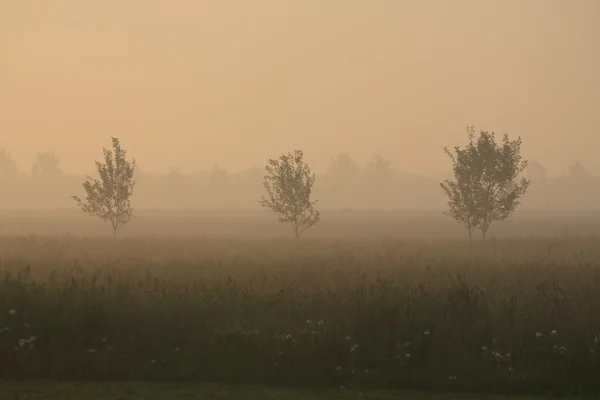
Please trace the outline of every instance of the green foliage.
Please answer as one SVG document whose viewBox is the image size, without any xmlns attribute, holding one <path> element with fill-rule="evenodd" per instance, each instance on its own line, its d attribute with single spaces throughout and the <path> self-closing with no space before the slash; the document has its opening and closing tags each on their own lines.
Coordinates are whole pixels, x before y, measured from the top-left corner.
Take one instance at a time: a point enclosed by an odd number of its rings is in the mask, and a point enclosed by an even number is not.
<svg viewBox="0 0 600 400">
<path fill-rule="evenodd" d="M 470 240 L 473 229 L 480 229 L 484 240 L 489 227 L 493 222 L 506 220 L 514 211 L 520 203 L 520 199 L 525 193 L 530 183 L 526 178 L 519 179 L 519 175 L 527 168 L 527 161 L 522 160 L 520 153 L 521 139 L 509 140 L 508 135 L 504 134 L 502 145 L 497 145 L 494 132 L 481 131 L 479 137 L 475 140 L 475 126 L 467 127 L 469 143 L 465 148 L 455 147 L 454 154 L 445 146 L 444 151 L 451 158 L 454 175 L 454 180 L 446 180 L 440 185 L 448 198 L 449 210 L 445 213 L 467 227 Z"/>
<path fill-rule="evenodd" d="M 116 237 L 118 228 L 128 223 L 134 216 L 130 200 L 135 186 L 134 174 L 135 170 L 135 160 L 130 162 L 126 158 L 126 151 L 121 148 L 118 138 L 112 137 L 113 151 L 103 148 L 105 163 L 96 161 L 96 167 L 101 180 L 89 178 L 82 184 L 87 196 L 84 202 L 79 196 L 71 196 L 83 212 L 110 222 L 113 229 L 113 237 Z"/>
<path fill-rule="evenodd" d="M 296 238 L 299 239 L 305 230 L 319 222 L 321 213 L 313 208 L 317 201 L 311 201 L 312 188 L 315 182 L 315 174 L 311 172 L 309 165 L 304 162 L 302 150 L 296 150 L 292 153 L 283 154 L 278 160 L 270 159 L 265 168 L 267 174 L 264 178 L 264 186 L 268 196 L 261 196 L 260 205 L 276 213 L 280 222 L 291 224 Z"/>
<path fill-rule="evenodd" d="M 479 243 L 367 241 L 334 242 L 242 241 L 155 238 L 120 241 L 65 238 L 7 237 L 0 239 L 0 249 L 5 249 L 0 282 L 0 373 L 4 381 L 14 379 L 74 380 L 184 381 L 341 387 L 364 390 L 380 388 L 429 389 L 440 391 L 515 392 L 599 395 L 600 391 L 600 250 L 596 239 L 498 241 Z"/>
</svg>

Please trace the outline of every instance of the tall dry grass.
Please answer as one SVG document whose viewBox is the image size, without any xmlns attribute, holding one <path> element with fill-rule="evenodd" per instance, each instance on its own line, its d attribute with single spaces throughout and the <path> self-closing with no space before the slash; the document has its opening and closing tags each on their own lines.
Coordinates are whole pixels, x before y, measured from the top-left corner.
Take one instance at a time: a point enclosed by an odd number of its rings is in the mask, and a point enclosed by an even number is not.
<svg viewBox="0 0 600 400">
<path fill-rule="evenodd" d="M 0 375 L 4 378 L 196 380 L 264 384 L 431 388 L 446 390 L 600 393 L 600 243 L 597 239 L 492 241 L 470 247 L 462 242 L 326 241 L 213 241 L 187 238 L 119 240 L 89 240 L 67 236 L 57 239 L 30 236 L 0 238 Z"/>
</svg>

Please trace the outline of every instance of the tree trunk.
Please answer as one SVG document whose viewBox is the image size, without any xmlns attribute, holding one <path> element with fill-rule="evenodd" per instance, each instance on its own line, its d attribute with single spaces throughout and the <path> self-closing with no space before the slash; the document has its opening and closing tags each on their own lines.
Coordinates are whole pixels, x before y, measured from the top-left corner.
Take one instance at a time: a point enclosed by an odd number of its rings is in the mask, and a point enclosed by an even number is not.
<svg viewBox="0 0 600 400">
<path fill-rule="evenodd" d="M 299 228 L 298 229 L 297 223 L 291 222 L 292 227 L 294 232 L 295 238 L 297 241 L 300 237 Z"/>
<path fill-rule="evenodd" d="M 470 227 L 468 228 L 469 240 L 469 244 L 472 245 L 472 228 Z"/>
<path fill-rule="evenodd" d="M 114 226 L 116 227 L 113 227 L 113 240 L 116 240 L 117 235 L 117 231 L 118 227 Z"/>
<path fill-rule="evenodd" d="M 482 236 L 482 241 L 485 241 L 486 240 L 486 236 L 489 226 L 484 226 L 484 228 L 483 226 L 481 230 Z"/>
</svg>

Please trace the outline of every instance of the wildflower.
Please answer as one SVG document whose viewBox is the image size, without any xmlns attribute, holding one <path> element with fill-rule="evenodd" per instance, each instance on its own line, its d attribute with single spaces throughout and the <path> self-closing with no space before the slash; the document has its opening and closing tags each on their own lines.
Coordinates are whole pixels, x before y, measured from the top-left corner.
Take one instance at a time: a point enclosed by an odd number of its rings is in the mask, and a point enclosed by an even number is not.
<svg viewBox="0 0 600 400">
<path fill-rule="evenodd" d="M 510 359 L 511 358 L 511 354 L 510 353 L 506 353 L 505 356 L 505 358 Z"/>
<path fill-rule="evenodd" d="M 151 364 L 156 364 L 156 360 L 153 359 L 151 360 L 150 361 Z"/>
<path fill-rule="evenodd" d="M 541 332 L 537 332 L 536 334 L 536 338 L 539 339 L 542 337 L 542 333 Z"/>
<path fill-rule="evenodd" d="M 367 370 L 366 368 L 364 371 L 365 374 L 368 374 L 369 372 L 368 368 Z"/>
<path fill-rule="evenodd" d="M 557 331 L 556 330 L 552 330 L 550 334 L 552 335 L 550 336 L 556 336 L 557 335 Z"/>
<path fill-rule="evenodd" d="M 514 372 L 515 370 L 515 368 L 514 368 L 511 366 L 508 368 L 509 372 Z"/>
<path fill-rule="evenodd" d="M 429 336 L 430 333 L 429 330 L 425 330 L 424 332 L 424 336 Z"/>
<path fill-rule="evenodd" d="M 323 325 L 324 323 L 324 321 L 323 320 L 319 320 L 318 325 Z"/>
<path fill-rule="evenodd" d="M 23 339 L 19 339 L 18 344 L 18 345 L 20 348 L 24 348 L 28 343 L 26 339 L 22 338 Z"/>
<path fill-rule="evenodd" d="M 291 340 L 292 336 L 291 334 L 287 334 L 285 337 L 286 340 Z"/>
<path fill-rule="evenodd" d="M 307 321 L 306 319 L 306 324 L 308 324 L 308 325 L 312 324 L 312 320 L 308 319 Z"/>
<path fill-rule="evenodd" d="M 355 352 L 358 348 L 359 347 L 358 344 L 355 344 L 351 347 L 350 352 Z"/>
<path fill-rule="evenodd" d="M 29 323 L 24 323 L 24 328 L 27 329 L 31 326 L 30 325 Z"/>
<path fill-rule="evenodd" d="M 567 350 L 565 346 L 560 346 L 558 349 L 560 354 L 564 354 Z"/>
<path fill-rule="evenodd" d="M 341 371 L 341 366 L 337 366 L 336 369 L 337 371 Z"/>
<path fill-rule="evenodd" d="M 410 346 L 410 342 L 409 341 L 405 341 L 407 342 L 404 342 L 404 347 L 409 347 Z"/>
<path fill-rule="evenodd" d="M 346 338 L 346 341 L 350 341 L 351 339 L 351 337 L 350 336 L 346 336 L 345 340 Z"/>
<path fill-rule="evenodd" d="M 597 335 L 594 340 L 595 340 L 596 343 L 600 343 L 600 335 Z"/>
<path fill-rule="evenodd" d="M 89 348 L 91 349 L 88 349 L 88 353 L 90 354 L 94 354 L 97 353 L 97 349 L 93 348 Z"/>
<path fill-rule="evenodd" d="M 106 337 L 102 337 L 101 340 L 104 344 L 105 343 L 107 342 L 107 338 Z"/>
<path fill-rule="evenodd" d="M 458 378 L 455 376 L 448 376 L 448 379 L 451 380 L 455 380 Z"/>
<path fill-rule="evenodd" d="M 406 354 L 405 352 L 405 357 L 406 359 L 410 359 L 411 355 L 411 353 L 407 352 Z"/>
<path fill-rule="evenodd" d="M 10 309 L 9 311 L 9 315 L 12 316 L 16 315 L 16 310 L 14 309 Z"/>
<path fill-rule="evenodd" d="M 481 350 L 485 352 L 489 349 L 485 346 L 482 346 Z"/>
<path fill-rule="evenodd" d="M 346 389 L 344 385 L 341 385 L 340 388 L 341 390 L 345 390 Z"/>
<path fill-rule="evenodd" d="M 179 352 L 180 350 L 180 348 L 175 348 L 175 352 Z"/>
</svg>

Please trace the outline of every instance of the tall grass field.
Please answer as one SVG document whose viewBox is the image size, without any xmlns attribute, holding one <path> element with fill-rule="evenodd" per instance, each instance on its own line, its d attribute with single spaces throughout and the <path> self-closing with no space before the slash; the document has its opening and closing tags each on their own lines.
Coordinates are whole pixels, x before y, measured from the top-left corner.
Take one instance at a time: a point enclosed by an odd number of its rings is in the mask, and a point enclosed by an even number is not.
<svg viewBox="0 0 600 400">
<path fill-rule="evenodd" d="M 28 379 L 82 381 L 186 381 L 231 384 L 364 389 L 394 389 L 523 393 L 600 394 L 600 242 L 596 239 L 502 239 L 469 245 L 466 241 L 434 240 L 253 240 L 149 237 L 119 239 L 26 235 L 0 237 L 0 378 L 8 380 Z"/>
</svg>

